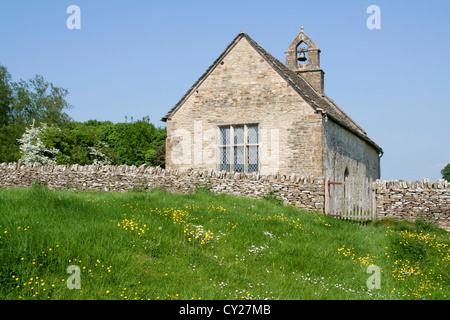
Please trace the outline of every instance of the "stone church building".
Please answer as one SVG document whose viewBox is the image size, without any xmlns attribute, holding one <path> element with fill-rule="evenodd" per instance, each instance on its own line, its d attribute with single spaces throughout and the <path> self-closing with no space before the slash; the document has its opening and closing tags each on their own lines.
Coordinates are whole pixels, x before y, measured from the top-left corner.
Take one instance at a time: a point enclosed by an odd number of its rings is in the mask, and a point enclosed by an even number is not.
<svg viewBox="0 0 450 320">
<path fill-rule="evenodd" d="M 273 174 L 325 177 L 331 181 L 344 182 L 350 175 L 356 181 L 368 178 L 376 179 L 380 177 L 380 160 L 382 150 L 357 123 L 353 120 L 324 93 L 324 72 L 320 67 L 320 48 L 305 34 L 303 27 L 286 51 L 286 64 L 282 63 L 257 44 L 247 33 L 241 32 L 171 110 L 161 120 L 167 122 L 166 167 L 173 169 L 190 169 L 222 171 L 264 175 Z"/>
</svg>

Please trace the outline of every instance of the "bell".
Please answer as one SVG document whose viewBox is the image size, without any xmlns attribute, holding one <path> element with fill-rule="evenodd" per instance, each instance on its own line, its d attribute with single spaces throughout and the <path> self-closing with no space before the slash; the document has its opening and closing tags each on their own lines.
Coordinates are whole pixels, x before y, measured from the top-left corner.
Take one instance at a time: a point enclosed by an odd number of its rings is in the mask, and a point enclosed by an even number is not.
<svg viewBox="0 0 450 320">
<path fill-rule="evenodd" d="M 301 51 L 298 58 L 298 61 L 303 62 L 307 60 L 305 53 L 306 52 Z"/>
</svg>

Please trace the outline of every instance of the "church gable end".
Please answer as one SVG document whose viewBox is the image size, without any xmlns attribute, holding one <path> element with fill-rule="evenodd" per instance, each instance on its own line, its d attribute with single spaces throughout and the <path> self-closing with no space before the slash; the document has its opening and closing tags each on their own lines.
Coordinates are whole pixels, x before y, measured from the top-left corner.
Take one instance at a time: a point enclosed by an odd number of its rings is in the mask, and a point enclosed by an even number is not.
<svg viewBox="0 0 450 320">
<path fill-rule="evenodd" d="M 321 174 L 321 146 L 320 129 L 321 117 L 296 91 L 289 80 L 285 78 L 266 56 L 262 54 L 245 33 L 241 33 L 191 89 L 175 108 L 166 116 L 168 132 L 166 161 L 169 167 L 183 169 L 195 168 L 220 170 L 230 167 L 232 171 L 252 173 L 255 167 L 253 162 L 258 161 L 258 172 L 265 174 L 283 172 L 296 173 L 300 171 L 311 172 L 317 175 Z M 229 130 L 230 144 L 221 142 L 223 130 Z M 250 143 L 248 139 L 256 129 L 258 140 Z M 299 161 L 302 150 L 311 154 L 305 160 Z"/>
</svg>

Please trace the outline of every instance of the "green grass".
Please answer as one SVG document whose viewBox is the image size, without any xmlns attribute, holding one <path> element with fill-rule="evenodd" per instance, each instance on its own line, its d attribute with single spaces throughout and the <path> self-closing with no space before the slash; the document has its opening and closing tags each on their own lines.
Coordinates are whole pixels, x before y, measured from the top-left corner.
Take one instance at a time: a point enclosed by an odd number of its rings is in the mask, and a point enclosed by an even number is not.
<svg viewBox="0 0 450 320">
<path fill-rule="evenodd" d="M 278 205 L 274 201 L 239 198 L 226 195 L 214 195 L 205 191 L 184 195 L 174 194 L 164 191 L 113 193 L 50 191 L 43 187 L 35 186 L 28 189 L 0 190 L 0 299 L 200 299 L 448 299 L 450 292 L 449 280 L 450 240 L 449 234 L 426 223 L 400 223 L 386 219 L 364 226 L 332 218 L 321 214 Z M 367 281 L 371 275 L 366 269 L 372 264 L 381 268 L 380 289 L 368 290 Z M 78 266 L 80 275 L 80 289 L 68 289 L 72 273 L 67 273 L 68 266 Z"/>
</svg>

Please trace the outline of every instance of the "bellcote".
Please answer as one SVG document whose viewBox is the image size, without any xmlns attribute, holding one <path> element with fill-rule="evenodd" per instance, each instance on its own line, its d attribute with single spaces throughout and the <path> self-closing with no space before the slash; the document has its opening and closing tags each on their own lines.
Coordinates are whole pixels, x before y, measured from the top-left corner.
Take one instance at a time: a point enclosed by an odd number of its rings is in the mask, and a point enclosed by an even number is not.
<svg viewBox="0 0 450 320">
<path fill-rule="evenodd" d="M 306 34 L 302 26 L 300 32 L 293 41 L 285 53 L 286 57 L 286 66 L 291 70 L 295 72 L 305 79 L 314 89 L 321 93 L 324 91 L 324 73 L 320 66 L 320 49 Z"/>
</svg>

